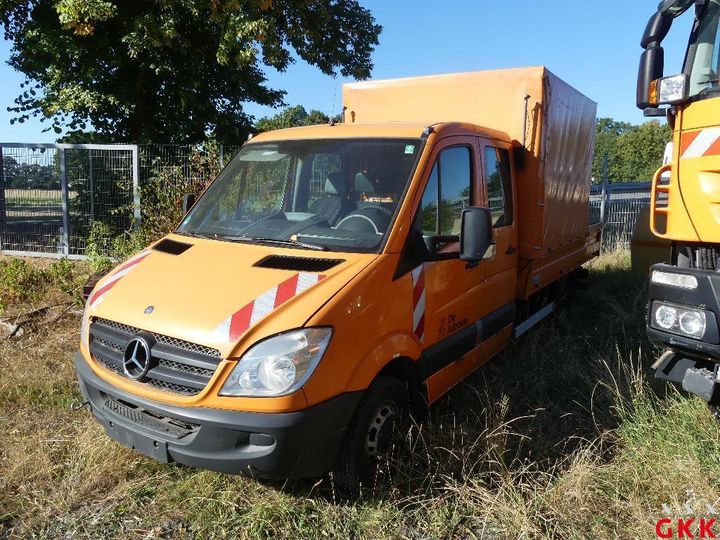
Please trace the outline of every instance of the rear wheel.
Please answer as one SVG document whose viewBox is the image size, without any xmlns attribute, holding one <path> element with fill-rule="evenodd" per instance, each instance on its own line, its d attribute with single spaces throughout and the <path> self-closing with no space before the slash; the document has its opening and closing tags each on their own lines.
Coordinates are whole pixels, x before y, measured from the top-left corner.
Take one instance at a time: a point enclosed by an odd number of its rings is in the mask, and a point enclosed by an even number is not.
<svg viewBox="0 0 720 540">
<path fill-rule="evenodd" d="M 392 457 L 396 455 L 399 446 L 403 439 L 405 429 L 408 425 L 409 412 L 408 397 L 405 385 L 395 377 L 379 376 L 367 390 L 354 415 L 346 435 L 345 442 L 334 471 L 335 483 L 345 491 L 354 492 L 361 486 L 374 486 L 383 479 L 383 473 L 388 470 L 385 466 Z"/>
</svg>

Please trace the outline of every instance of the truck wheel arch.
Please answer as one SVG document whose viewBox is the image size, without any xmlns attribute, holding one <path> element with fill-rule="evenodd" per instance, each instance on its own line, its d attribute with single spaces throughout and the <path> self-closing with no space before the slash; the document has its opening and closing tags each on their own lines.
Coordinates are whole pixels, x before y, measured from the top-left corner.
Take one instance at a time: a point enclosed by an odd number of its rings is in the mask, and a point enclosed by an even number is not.
<svg viewBox="0 0 720 540">
<path fill-rule="evenodd" d="M 421 372 L 416 361 L 406 357 L 397 357 L 392 360 L 380 371 L 376 377 L 383 376 L 391 376 L 398 379 L 405 384 L 410 407 L 410 411 L 412 415 L 416 420 L 421 421 L 427 417 L 428 411 L 428 393 L 426 381 L 422 380 Z"/>
<path fill-rule="evenodd" d="M 422 352 L 417 342 L 412 338 L 404 334 L 395 334 L 386 337 L 380 341 L 357 367 L 350 377 L 351 385 L 353 390 L 366 390 L 379 375 L 386 375 L 394 377 L 406 384 L 413 414 L 419 418 L 423 418 L 426 414 L 427 404 L 427 386 L 424 380 L 417 362 Z"/>
</svg>

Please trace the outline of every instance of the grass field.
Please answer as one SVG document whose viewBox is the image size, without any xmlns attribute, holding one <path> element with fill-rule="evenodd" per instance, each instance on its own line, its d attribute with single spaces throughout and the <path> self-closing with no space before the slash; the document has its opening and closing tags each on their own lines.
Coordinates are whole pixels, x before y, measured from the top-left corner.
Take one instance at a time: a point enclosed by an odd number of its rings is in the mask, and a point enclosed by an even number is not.
<svg viewBox="0 0 720 540">
<path fill-rule="evenodd" d="M 393 482 L 346 501 L 337 495 L 330 478 L 284 486 L 153 462 L 110 441 L 86 411 L 72 413 L 67 407 L 79 397 L 71 363 L 78 336 L 79 316 L 68 307 L 52 307 L 24 326 L 22 335 L 0 341 L 0 471 L 0 537 L 77 538 L 524 538 L 655 538 L 655 521 L 663 516 L 662 505 L 679 505 L 687 500 L 715 502 L 720 488 L 720 431 L 703 403 L 648 379 L 648 367 L 657 355 L 643 338 L 644 284 L 629 273 L 629 254 L 617 251 L 591 263 L 591 290 L 576 293 L 563 312 L 486 365 L 433 408 L 429 422 L 409 444 L 405 461 L 392 465 Z M 51 288 L 21 304 L 6 298 L 6 318 L 42 305 L 62 303 L 64 295 Z M 18 284 L 0 282 L 6 291 Z"/>
<path fill-rule="evenodd" d="M 10 207 L 16 206 L 21 207 L 42 207 L 61 206 L 62 202 L 60 189 L 55 190 L 35 189 L 23 189 L 9 188 L 4 190 L 5 194 L 6 205 Z M 70 191 L 68 195 L 69 199 L 73 199 L 77 196 L 76 192 Z"/>
</svg>

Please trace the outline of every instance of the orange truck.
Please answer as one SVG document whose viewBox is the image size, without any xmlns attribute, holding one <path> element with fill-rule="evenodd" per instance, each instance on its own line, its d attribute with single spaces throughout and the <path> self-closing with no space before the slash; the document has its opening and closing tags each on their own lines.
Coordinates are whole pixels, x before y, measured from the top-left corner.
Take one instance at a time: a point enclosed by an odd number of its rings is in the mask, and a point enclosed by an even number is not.
<svg viewBox="0 0 720 540">
<path fill-rule="evenodd" d="M 638 77 L 637 104 L 648 115 L 666 117 L 674 132 L 669 162 L 658 170 L 653 180 L 650 210 L 650 227 L 655 236 L 671 244 L 670 264 L 655 264 L 650 272 L 647 333 L 652 343 L 667 350 L 654 366 L 656 378 L 679 383 L 685 390 L 706 400 L 717 416 L 720 401 L 720 255 L 720 0 L 664 0 L 648 22 L 641 43 L 643 51 Z M 688 12 L 695 16 L 681 73 L 665 76 L 663 41 L 677 18 Z"/>
<path fill-rule="evenodd" d="M 352 83 L 344 87 L 345 123 L 266 132 L 248 141 L 187 213 L 176 231 L 124 262 L 98 282 L 88 297 L 75 364 L 85 402 L 112 439 L 158 460 L 265 478 L 315 477 L 333 469 L 337 482 L 351 486 L 370 480 L 398 430 L 411 415 L 421 416 L 431 404 L 548 314 L 571 286 L 586 279 L 581 265 L 599 253 L 600 226 L 589 226 L 589 194 L 596 105 L 543 67 Z"/>
</svg>

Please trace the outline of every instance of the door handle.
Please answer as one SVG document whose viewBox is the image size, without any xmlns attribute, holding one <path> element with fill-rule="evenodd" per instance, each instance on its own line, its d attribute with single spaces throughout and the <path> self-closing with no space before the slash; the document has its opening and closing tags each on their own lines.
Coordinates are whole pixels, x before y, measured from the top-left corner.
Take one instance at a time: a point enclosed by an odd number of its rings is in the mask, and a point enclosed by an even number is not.
<svg viewBox="0 0 720 540">
<path fill-rule="evenodd" d="M 517 249 L 515 247 L 511 246 L 506 250 L 505 254 L 508 255 L 512 255 L 516 253 L 517 251 Z"/>
</svg>

